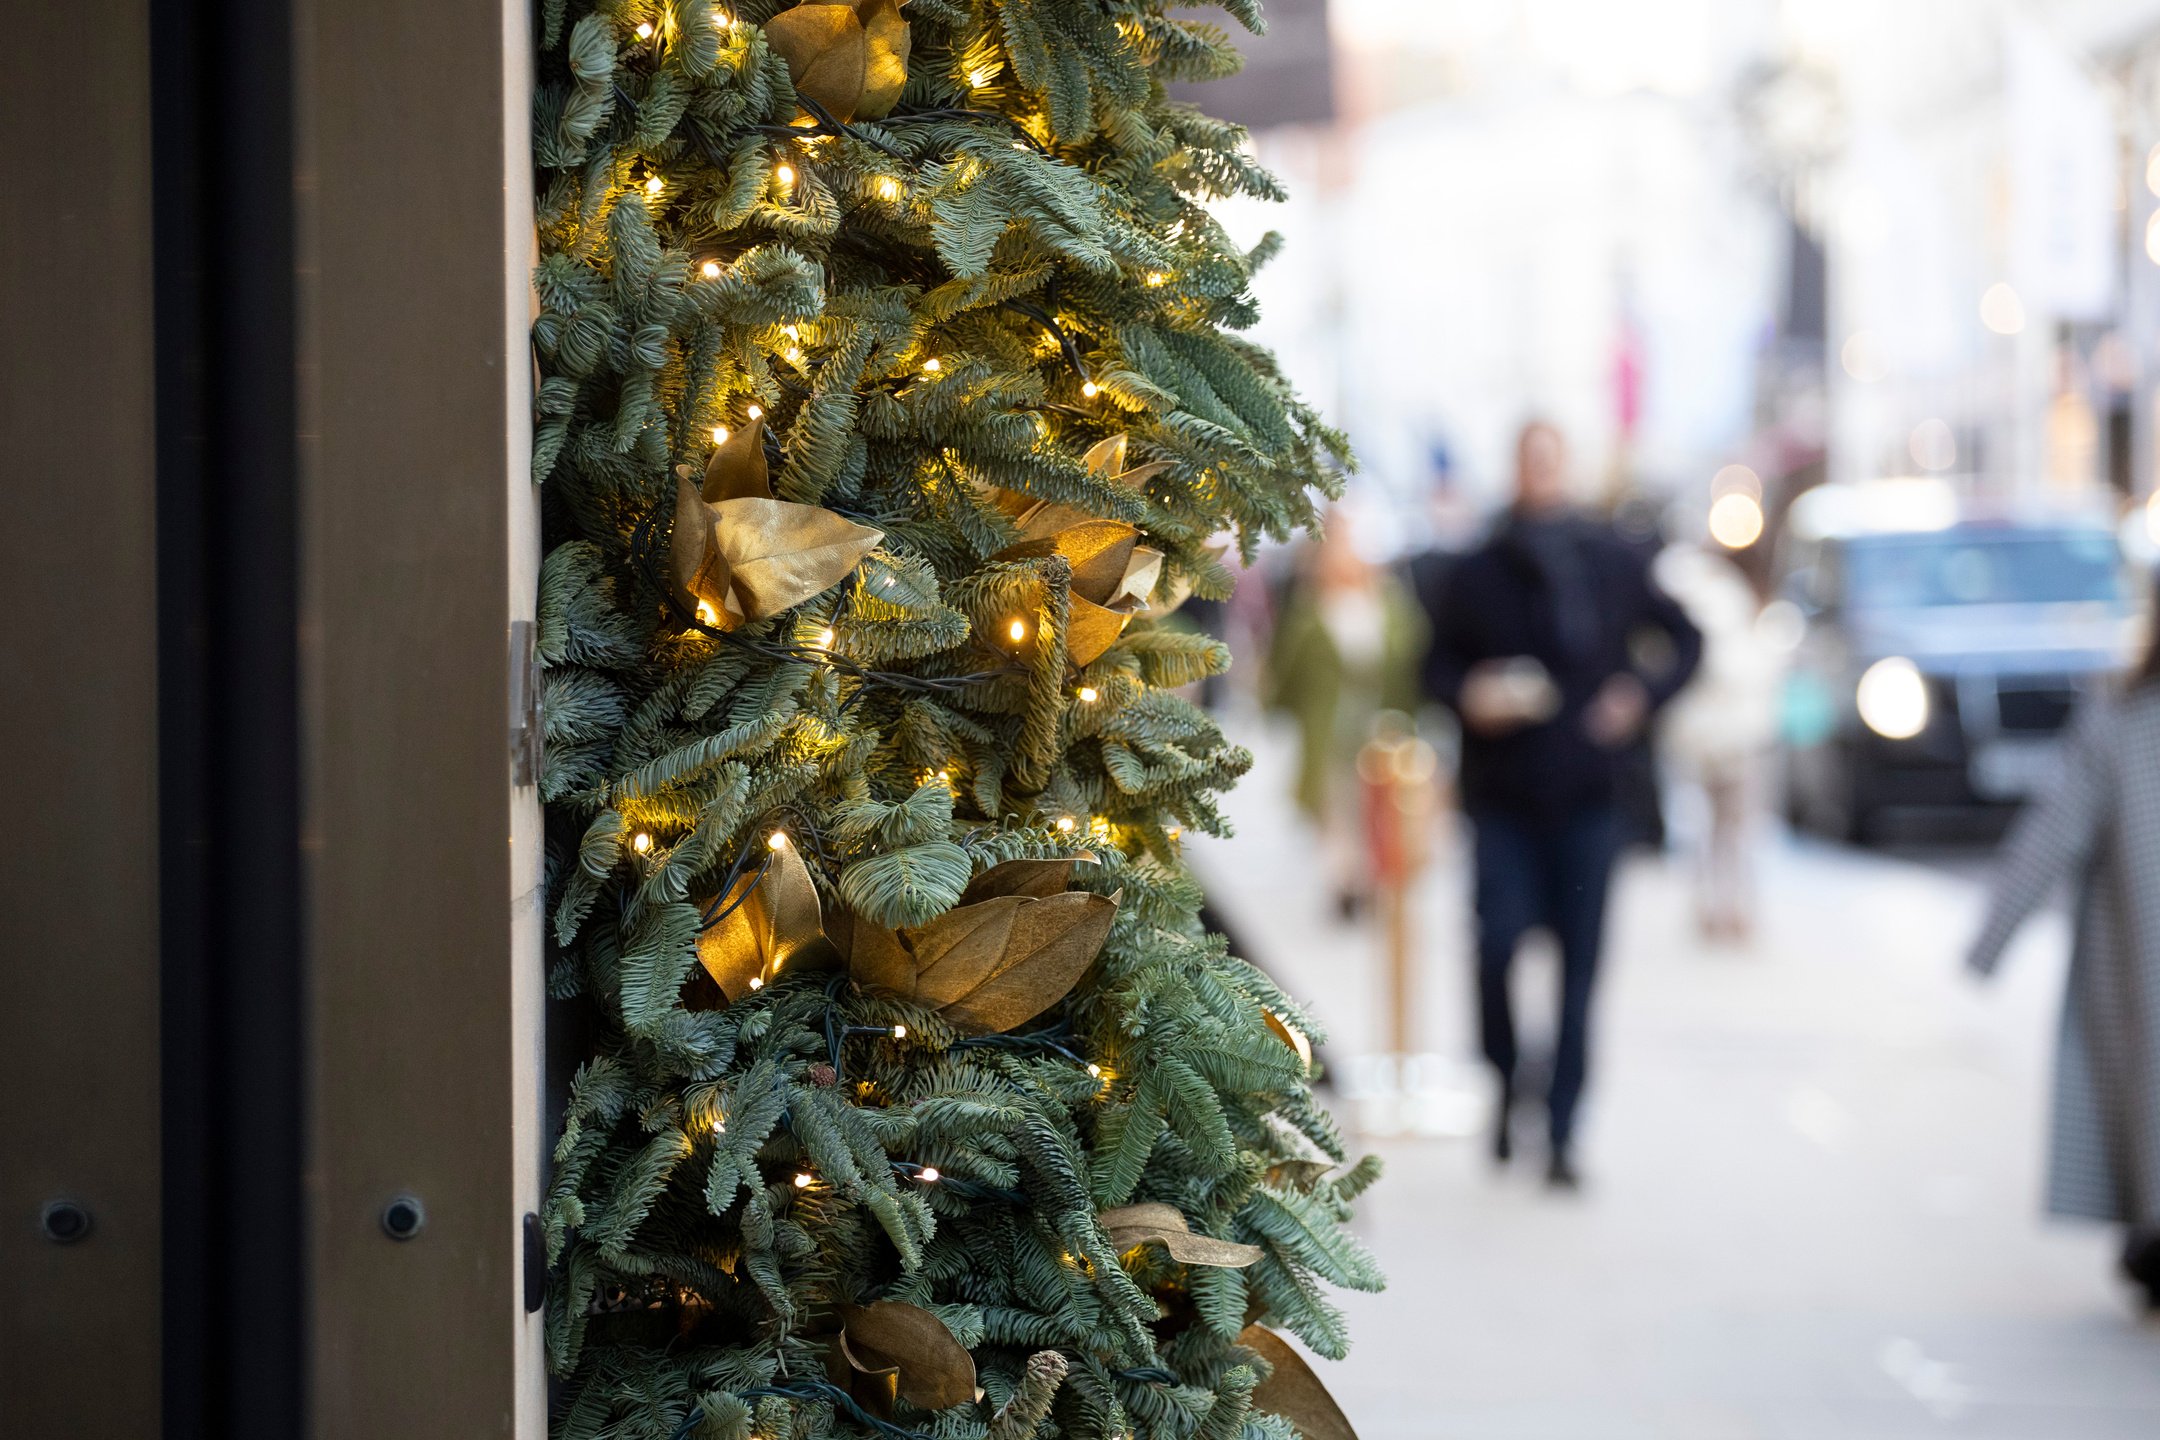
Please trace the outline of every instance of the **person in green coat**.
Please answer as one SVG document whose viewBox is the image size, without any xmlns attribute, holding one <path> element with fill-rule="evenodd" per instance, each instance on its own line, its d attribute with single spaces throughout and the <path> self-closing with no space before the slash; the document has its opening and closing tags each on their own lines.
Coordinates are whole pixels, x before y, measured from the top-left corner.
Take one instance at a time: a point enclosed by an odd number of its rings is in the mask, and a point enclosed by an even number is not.
<svg viewBox="0 0 2160 1440">
<path fill-rule="evenodd" d="M 1426 625 L 1416 602 L 1387 571 L 1366 561 L 1352 545 L 1347 516 L 1339 510 L 1330 513 L 1323 538 L 1301 552 L 1298 569 L 1273 632 L 1263 696 L 1271 709 L 1288 713 L 1297 724 L 1301 748 L 1293 794 L 1299 807 L 1319 829 L 1342 916 L 1353 919 L 1370 894 L 1360 832 L 1356 758 L 1381 712 L 1413 712 L 1417 702 L 1417 666 L 1426 641 Z"/>
</svg>

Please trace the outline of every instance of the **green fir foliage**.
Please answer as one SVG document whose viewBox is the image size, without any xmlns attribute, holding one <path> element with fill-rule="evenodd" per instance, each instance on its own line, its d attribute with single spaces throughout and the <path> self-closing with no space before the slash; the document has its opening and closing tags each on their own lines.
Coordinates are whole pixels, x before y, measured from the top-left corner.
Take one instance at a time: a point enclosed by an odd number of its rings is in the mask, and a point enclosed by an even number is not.
<svg viewBox="0 0 2160 1440">
<path fill-rule="evenodd" d="M 539 213 L 535 474 L 545 483 L 538 653 L 545 668 L 551 996 L 579 1011 L 591 1042 L 564 1109 L 545 1209 L 557 1436 L 774 1440 L 901 1432 L 954 1440 L 1230 1440 L 1292 1433 L 1252 1405 L 1256 1359 L 1234 1337 L 1256 1319 L 1339 1356 L 1346 1340 L 1325 1288 L 1380 1284 L 1344 1222 L 1377 1167 L 1354 1165 L 1267 1012 L 1312 1033 L 1309 1018 L 1197 923 L 1199 894 L 1177 860 L 1182 830 L 1224 831 L 1213 798 L 1249 761 L 1180 690 L 1229 664 L 1221 644 L 1144 616 L 1083 670 L 1070 663 L 1071 570 L 1058 556 L 992 559 L 1017 538 L 999 490 L 1134 524 L 1167 559 L 1157 599 L 1227 593 L 1220 538 L 1244 552 L 1308 526 L 1348 454 L 1240 330 L 1253 320 L 1252 269 L 1203 206 L 1224 194 L 1275 195 L 1236 129 L 1165 98 L 1164 82 L 1227 74 L 1237 62 L 1224 30 L 1153 0 L 911 0 L 907 89 L 888 118 L 843 126 L 806 114 L 761 27 L 781 4 L 546 0 L 534 117 Z M 803 855 L 826 909 L 893 926 L 929 920 L 999 861 L 1084 854 L 1075 884 L 1120 899 L 1109 942 L 1077 989 L 1018 1036 L 962 1036 L 935 1014 L 811 969 L 728 1005 L 696 963 L 715 897 L 763 861 L 776 829 Z M 881 529 L 885 540 L 846 582 L 787 613 L 724 635 L 690 623 L 665 588 L 675 466 L 703 466 L 715 427 L 740 425 L 762 412 L 775 494 Z M 839 1307 L 884 1299 L 929 1307 L 976 1358 L 980 1401 L 870 1422 L 829 1381 Z M 1185 1268 L 1152 1246 L 1116 1255 L 1094 1214 L 1136 1200 L 1174 1204 L 1198 1231 L 1263 1248 L 1249 1270 Z M 1079 457 L 1119 432 L 1146 481 L 1129 488 L 1089 472 Z M 1230 20 L 1257 29 L 1253 0 L 1231 0 Z"/>
</svg>

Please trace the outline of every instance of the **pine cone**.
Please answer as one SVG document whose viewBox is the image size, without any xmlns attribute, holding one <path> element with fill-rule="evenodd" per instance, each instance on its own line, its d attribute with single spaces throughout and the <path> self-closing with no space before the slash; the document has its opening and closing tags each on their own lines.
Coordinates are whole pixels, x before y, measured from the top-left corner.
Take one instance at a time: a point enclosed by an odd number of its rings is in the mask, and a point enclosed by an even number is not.
<svg viewBox="0 0 2160 1440">
<path fill-rule="evenodd" d="M 831 1064 L 824 1062 L 816 1062 L 808 1067 L 807 1077 L 813 1084 L 823 1088 L 828 1088 L 837 1084 L 838 1076 L 836 1070 Z"/>
</svg>

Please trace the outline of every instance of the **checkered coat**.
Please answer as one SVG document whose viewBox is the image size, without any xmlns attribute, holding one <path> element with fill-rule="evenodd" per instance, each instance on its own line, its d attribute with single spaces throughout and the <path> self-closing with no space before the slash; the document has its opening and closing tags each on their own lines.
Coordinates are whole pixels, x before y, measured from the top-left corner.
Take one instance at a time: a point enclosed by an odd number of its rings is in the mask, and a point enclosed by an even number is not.
<svg viewBox="0 0 2160 1440">
<path fill-rule="evenodd" d="M 1977 970 L 1991 971 L 2016 928 L 2065 877 L 2075 889 L 2074 943 L 2057 1058 L 2047 1207 L 2056 1214 L 2146 1224 L 2160 1223 L 2160 685 L 2148 683 L 2123 695 L 2089 703 L 2070 729 L 2060 780 L 2022 816 L 2008 839 L 1986 918 L 1969 960 Z"/>
</svg>

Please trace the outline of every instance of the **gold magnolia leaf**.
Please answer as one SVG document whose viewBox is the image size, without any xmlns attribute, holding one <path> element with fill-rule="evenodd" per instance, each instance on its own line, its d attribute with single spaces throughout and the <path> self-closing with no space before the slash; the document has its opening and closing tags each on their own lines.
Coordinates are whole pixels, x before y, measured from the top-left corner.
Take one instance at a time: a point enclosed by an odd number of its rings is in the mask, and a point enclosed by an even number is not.
<svg viewBox="0 0 2160 1440">
<path fill-rule="evenodd" d="M 1095 476 L 1136 489 L 1155 475 L 1168 468 L 1170 461 L 1155 461 L 1128 470 L 1126 466 L 1128 439 L 1127 433 L 1121 432 L 1093 445 L 1083 456 L 1083 463 Z"/>
<path fill-rule="evenodd" d="M 1257 1386 L 1251 1397 L 1253 1408 L 1288 1419 L 1305 1440 L 1358 1440 L 1354 1428 L 1305 1359 L 1274 1331 L 1256 1324 L 1247 1326 L 1237 1337 L 1237 1344 L 1255 1352 L 1273 1368 L 1270 1377 Z"/>
<path fill-rule="evenodd" d="M 852 5 L 811 0 L 772 17 L 763 26 L 770 47 L 786 61 L 796 94 L 816 103 L 842 123 L 854 117 L 866 91 L 869 39 Z"/>
<path fill-rule="evenodd" d="M 848 913 L 836 917 L 833 934 L 857 983 L 935 1009 L 954 1026 L 981 1033 L 1003 1033 L 1027 1022 L 1060 1001 L 1087 970 L 1107 939 L 1119 899 L 1066 889 L 1074 860 L 1005 862 L 975 879 L 954 907 L 924 924 L 893 931 Z"/>
<path fill-rule="evenodd" d="M 1272 1032 L 1296 1053 L 1308 1075 L 1313 1065 L 1313 1050 L 1309 1039 L 1302 1031 L 1286 1022 L 1271 1009 L 1263 1009 L 1263 1015 L 1268 1028 Z"/>
<path fill-rule="evenodd" d="M 900 98 L 906 84 L 911 45 L 911 29 L 900 13 L 902 0 L 855 0 L 855 12 L 865 31 L 867 46 L 865 90 L 854 111 L 857 118 L 874 120 L 886 117 Z"/>
<path fill-rule="evenodd" d="M 698 959 L 730 1002 L 740 1000 L 773 979 L 784 969 L 831 969 L 839 957 L 824 935 L 818 894 L 805 862 L 791 844 L 775 850 L 761 874 L 754 868 L 738 879 L 725 895 L 701 902 L 701 912 L 726 915 L 700 933 L 697 943 Z"/>
<path fill-rule="evenodd" d="M 1084 518 L 1063 525 L 1052 533 L 1032 535 L 992 557 L 1001 560 L 1063 556 L 1071 566 L 1070 616 L 1066 636 L 1069 659 L 1078 667 L 1092 663 L 1117 640 L 1131 614 L 1144 607 L 1164 565 L 1161 553 L 1139 544 L 1139 532 L 1131 525 L 1106 519 Z M 1032 517 L 1022 523 L 1023 533 L 1041 527 L 1044 522 Z"/>
<path fill-rule="evenodd" d="M 868 1306 L 841 1306 L 842 1329 L 833 1348 L 847 1374 L 849 1391 L 879 1413 L 889 1415 L 892 1398 L 898 1397 L 924 1410 L 939 1410 L 974 1400 L 977 1376 L 971 1354 L 933 1312 L 905 1302 L 881 1301 Z"/>
<path fill-rule="evenodd" d="M 1268 1184 L 1309 1193 L 1334 1167 L 1332 1162 L 1306 1159 L 1289 1159 L 1275 1162 L 1268 1167 L 1265 1177 Z"/>
<path fill-rule="evenodd" d="M 764 421 L 760 415 L 750 420 L 717 446 L 708 460 L 700 490 L 700 497 L 709 504 L 742 498 L 773 499 L 764 448 Z"/>
<path fill-rule="evenodd" d="M 877 119 L 887 116 L 904 91 L 911 45 L 909 24 L 900 15 L 902 0 L 806 0 L 763 24 L 769 44 L 787 62 L 797 95 L 815 102 L 838 120 Z"/>
<path fill-rule="evenodd" d="M 883 532 L 857 524 L 823 508 L 748 494 L 709 503 L 684 475 L 678 474 L 676 519 L 671 551 L 672 576 L 683 598 L 704 623 L 725 629 L 768 618 L 823 592 L 843 580 L 883 538 Z M 742 471 L 730 471 L 721 485 L 747 484 Z"/>
<path fill-rule="evenodd" d="M 1185 1264 L 1227 1268 L 1244 1268 L 1257 1262 L 1264 1253 L 1259 1247 L 1225 1241 L 1191 1231 L 1185 1216 L 1170 1204 L 1147 1202 L 1101 1211 L 1095 1218 L 1119 1253 L 1147 1243 L 1160 1243 L 1173 1259 Z"/>
</svg>

